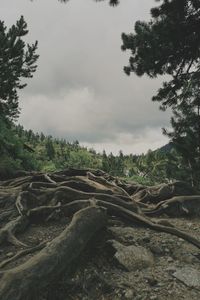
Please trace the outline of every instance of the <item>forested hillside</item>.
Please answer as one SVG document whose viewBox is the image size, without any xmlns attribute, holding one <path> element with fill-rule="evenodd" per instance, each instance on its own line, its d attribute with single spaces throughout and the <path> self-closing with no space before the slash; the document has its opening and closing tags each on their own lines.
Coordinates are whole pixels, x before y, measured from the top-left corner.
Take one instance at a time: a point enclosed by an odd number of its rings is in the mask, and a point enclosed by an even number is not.
<svg viewBox="0 0 200 300">
<path fill-rule="evenodd" d="M 132 154 L 126 155 L 120 150 L 118 155 L 108 154 L 104 151 L 103 153 L 98 153 L 93 149 L 88 149 L 80 145 L 78 141 L 69 142 L 64 139 L 58 139 L 51 136 L 46 136 L 42 133 L 35 133 L 31 130 L 24 130 L 23 126 L 19 125 L 13 125 L 9 128 L 2 120 L 0 132 L 1 146 L 0 166 L 1 178 L 5 178 L 20 170 L 29 171 L 31 170 L 49 172 L 57 170 L 62 170 L 68 168 L 84 168 L 101 169 L 113 175 L 140 183 L 150 185 L 177 180 L 184 180 L 190 183 L 190 178 L 188 178 L 188 167 L 172 145 L 167 145 L 154 151 L 149 150 L 146 154 L 138 155 Z"/>
</svg>

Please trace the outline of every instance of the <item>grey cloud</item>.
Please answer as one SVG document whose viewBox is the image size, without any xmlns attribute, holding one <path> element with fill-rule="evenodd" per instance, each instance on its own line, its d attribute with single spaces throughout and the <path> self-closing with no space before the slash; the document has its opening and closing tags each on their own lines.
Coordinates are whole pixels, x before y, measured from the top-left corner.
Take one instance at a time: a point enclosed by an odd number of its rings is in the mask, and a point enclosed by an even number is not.
<svg viewBox="0 0 200 300">
<path fill-rule="evenodd" d="M 145 77 L 139 78 L 135 76 L 127 77 L 123 72 L 123 66 L 127 64 L 128 54 L 122 52 L 120 48 L 121 44 L 121 33 L 133 31 L 135 20 L 149 18 L 149 9 L 155 5 L 154 0 L 130 0 L 124 1 L 116 8 L 109 7 L 106 2 L 95 3 L 91 0 L 72 0 L 65 4 L 61 4 L 54 0 L 33 1 L 21 0 L 14 2 L 10 0 L 1 0 L 0 17 L 9 25 L 13 23 L 23 14 L 28 23 L 29 33 L 26 40 L 30 42 L 38 39 L 40 58 L 38 62 L 38 69 L 33 78 L 28 81 L 28 87 L 21 92 L 20 103 L 22 111 L 19 121 L 26 127 L 71 140 L 78 139 L 82 142 L 99 147 L 108 146 L 116 148 L 121 146 L 128 149 L 131 143 L 138 144 L 142 151 L 151 147 L 151 145 L 165 141 L 161 136 L 160 128 L 168 125 L 170 113 L 164 113 L 158 110 L 158 103 L 151 103 L 151 98 L 161 84 L 162 79 L 152 80 Z"/>
</svg>

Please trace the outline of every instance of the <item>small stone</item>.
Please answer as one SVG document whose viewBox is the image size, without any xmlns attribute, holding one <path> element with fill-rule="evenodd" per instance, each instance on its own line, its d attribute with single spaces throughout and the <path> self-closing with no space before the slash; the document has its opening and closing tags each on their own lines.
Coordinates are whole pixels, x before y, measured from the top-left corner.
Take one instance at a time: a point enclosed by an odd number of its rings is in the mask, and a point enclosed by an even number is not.
<svg viewBox="0 0 200 300">
<path fill-rule="evenodd" d="M 165 284 L 161 282 L 160 282 L 156 284 L 158 285 L 156 286 L 161 287 L 165 285 Z"/>
<path fill-rule="evenodd" d="M 150 242 L 150 234 L 148 233 L 146 233 L 142 239 L 143 242 L 148 243 Z"/>
<path fill-rule="evenodd" d="M 149 276 L 145 277 L 145 278 L 150 286 L 154 286 L 158 283 L 157 279 L 152 276 L 153 277 L 150 276 Z"/>
<path fill-rule="evenodd" d="M 175 241 L 172 239 L 168 239 L 167 242 L 168 240 L 168 244 L 173 244 Z"/>
<path fill-rule="evenodd" d="M 8 257 L 11 257 L 15 254 L 13 252 L 9 252 L 5 255 Z"/>
<path fill-rule="evenodd" d="M 124 295 L 126 299 L 133 299 L 134 295 L 134 291 L 130 289 L 129 290 L 128 289 Z"/>
<path fill-rule="evenodd" d="M 137 247 L 132 245 L 133 246 L 125 246 L 118 242 L 113 240 L 114 241 L 111 241 L 113 247 L 116 251 L 115 255 L 114 255 L 118 262 L 126 268 L 127 270 L 131 271 L 135 271 L 136 269 L 140 270 L 151 266 L 154 264 L 154 258 L 151 252 L 145 248 L 140 246 Z"/>
<path fill-rule="evenodd" d="M 171 295 L 172 295 L 173 291 L 174 290 L 168 290 L 168 294 Z"/>
<path fill-rule="evenodd" d="M 169 263 L 173 262 L 173 258 L 171 257 L 170 256 L 167 260 L 168 264 Z"/>
<path fill-rule="evenodd" d="M 167 268 L 166 267 L 166 271 L 167 271 L 171 273 L 176 271 L 176 267 L 175 266 L 171 266 Z"/>
<path fill-rule="evenodd" d="M 154 254 L 161 255 L 163 254 L 163 250 L 160 246 L 156 245 L 152 245 L 154 244 L 150 245 L 150 249 Z"/>
<path fill-rule="evenodd" d="M 155 300 L 158 299 L 156 295 L 152 295 L 152 297 L 151 295 L 149 299 L 151 300 Z"/>
</svg>

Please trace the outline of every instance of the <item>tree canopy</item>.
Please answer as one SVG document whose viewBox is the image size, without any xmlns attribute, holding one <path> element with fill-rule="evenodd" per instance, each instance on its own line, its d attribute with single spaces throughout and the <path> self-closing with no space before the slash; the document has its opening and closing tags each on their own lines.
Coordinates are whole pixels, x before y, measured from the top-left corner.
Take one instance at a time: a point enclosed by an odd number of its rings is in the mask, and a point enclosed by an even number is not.
<svg viewBox="0 0 200 300">
<path fill-rule="evenodd" d="M 21 82 L 22 78 L 31 78 L 37 67 L 36 62 L 39 56 L 36 54 L 37 46 L 37 41 L 31 45 L 25 43 L 23 39 L 28 33 L 27 24 L 22 16 L 16 23 L 16 25 L 12 25 L 8 30 L 3 21 L 0 21 L 0 87 L 0 117 L 6 121 L 13 120 L 17 118 L 19 113 L 18 96 L 17 90 L 24 88 L 28 84 Z"/>
<path fill-rule="evenodd" d="M 161 102 L 163 110 L 167 106 L 172 106 L 177 104 L 177 95 L 184 95 L 185 91 L 185 83 L 192 78 L 193 80 L 199 78 L 200 74 L 200 2 L 196 0 L 164 0 L 160 6 L 151 9 L 151 20 L 147 22 L 136 21 L 135 26 L 135 33 L 127 34 L 123 33 L 122 36 L 123 43 L 122 50 L 131 50 L 131 54 L 128 66 L 124 67 L 124 71 L 129 75 L 132 71 L 139 76 L 146 74 L 153 79 L 159 75 L 171 75 L 173 79 L 168 82 L 164 82 L 163 87 L 159 90 L 157 95 L 153 99 Z"/>
<path fill-rule="evenodd" d="M 171 77 L 169 81 L 165 81 L 152 100 L 161 102 L 160 109 L 165 110 L 170 106 L 174 115 L 171 120 L 173 131 L 169 132 L 164 129 L 164 133 L 170 137 L 187 163 L 190 170 L 191 182 L 195 185 L 195 181 L 199 181 L 200 159 L 200 102 L 199 98 L 200 82 L 200 1 L 196 0 L 162 0 L 157 2 L 162 2 L 160 5 L 151 9 L 151 20 L 147 22 L 136 21 L 135 26 L 135 32 L 130 34 L 122 33 L 122 50 L 130 50 L 131 54 L 128 65 L 124 67 L 124 71 L 128 76 L 132 72 L 140 76 L 146 74 L 151 78 L 155 78 L 159 75 L 168 75 Z"/>
</svg>

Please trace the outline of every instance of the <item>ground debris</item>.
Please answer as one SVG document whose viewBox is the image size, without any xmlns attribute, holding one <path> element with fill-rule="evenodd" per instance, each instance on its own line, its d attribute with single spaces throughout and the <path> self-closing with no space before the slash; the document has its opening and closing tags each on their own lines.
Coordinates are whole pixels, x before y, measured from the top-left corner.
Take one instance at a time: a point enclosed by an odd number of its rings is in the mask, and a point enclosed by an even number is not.
<svg viewBox="0 0 200 300">
<path fill-rule="evenodd" d="M 0 254 L 0 286 L 5 289 L 6 279 L 13 280 L 15 270 L 28 270 L 26 276 L 19 277 L 20 272 L 16 274 L 17 281 L 16 286 L 10 284 L 16 299 L 25 300 L 61 300 L 66 299 L 79 300 L 123 300 L 127 299 L 140 300 L 200 300 L 200 294 L 200 220 L 198 214 L 199 210 L 194 207 L 200 204 L 198 195 L 191 196 L 194 190 L 187 188 L 184 197 L 184 183 L 171 184 L 152 188 L 144 187 L 135 183 L 131 184 L 98 170 L 83 170 L 70 169 L 49 174 L 32 173 L 0 183 L 0 241 L 1 245 Z M 89 228 L 84 224 L 86 220 L 80 222 L 77 228 L 81 233 L 75 240 L 71 239 L 69 245 L 69 253 L 79 253 L 67 268 L 66 262 L 70 260 L 71 255 L 67 255 L 62 245 L 66 245 L 65 234 L 76 214 L 88 209 L 95 212 L 101 210 L 106 217 L 98 219 L 92 213 L 88 220 Z M 21 297 L 17 292 L 21 283 L 32 276 L 31 264 L 36 266 L 35 260 L 39 260 L 42 266 L 36 270 L 34 282 L 30 280 L 30 286 Z M 165 209 L 163 197 L 167 197 L 169 191 L 172 200 L 166 198 L 166 203 L 176 207 L 172 214 Z M 138 191 L 145 190 L 146 195 L 152 195 L 144 201 L 140 201 Z M 43 257 L 44 253 L 48 262 L 43 269 Z M 0 300 L 8 299 L 15 300 L 6 294 Z M 86 239 L 90 230 L 94 231 L 90 238 Z M 184 205 L 184 215 L 178 204 Z M 53 260 L 48 260 L 51 252 Z M 60 247 L 58 252 L 55 247 Z"/>
</svg>

